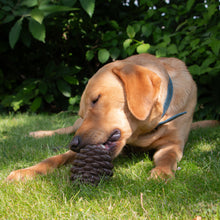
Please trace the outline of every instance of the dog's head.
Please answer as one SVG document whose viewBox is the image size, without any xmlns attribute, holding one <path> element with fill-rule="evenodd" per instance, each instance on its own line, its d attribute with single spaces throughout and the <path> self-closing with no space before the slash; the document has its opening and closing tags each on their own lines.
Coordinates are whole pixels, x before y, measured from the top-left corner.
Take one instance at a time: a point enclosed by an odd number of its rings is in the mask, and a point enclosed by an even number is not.
<svg viewBox="0 0 220 220">
<path fill-rule="evenodd" d="M 112 152 L 114 157 L 118 155 L 127 141 L 137 130 L 143 129 L 145 132 L 157 123 L 156 117 L 162 114 L 157 111 L 161 110 L 160 105 L 158 106 L 157 98 L 160 87 L 161 79 L 153 72 L 141 66 L 121 61 L 117 61 L 109 64 L 100 69 L 89 81 L 83 93 L 80 104 L 79 114 L 83 121 L 70 144 L 70 148 L 75 151 L 79 151 L 79 149 L 88 144 L 101 144 Z"/>
</svg>

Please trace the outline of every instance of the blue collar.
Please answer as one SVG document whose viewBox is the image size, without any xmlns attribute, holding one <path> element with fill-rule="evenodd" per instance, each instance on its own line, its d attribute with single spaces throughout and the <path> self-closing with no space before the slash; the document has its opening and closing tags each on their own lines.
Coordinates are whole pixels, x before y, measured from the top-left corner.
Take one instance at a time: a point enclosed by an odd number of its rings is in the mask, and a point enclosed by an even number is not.
<svg viewBox="0 0 220 220">
<path fill-rule="evenodd" d="M 167 92 L 167 96 L 165 102 L 163 106 L 163 110 L 162 117 L 163 119 L 163 117 L 166 113 L 168 109 L 172 99 L 173 95 L 173 84 L 171 79 L 169 75 L 169 80 Z M 158 123 L 158 124 L 156 128 L 157 128 L 162 125 L 171 121 L 187 113 L 186 111 L 179 113 L 171 117 L 164 121 Z"/>
</svg>

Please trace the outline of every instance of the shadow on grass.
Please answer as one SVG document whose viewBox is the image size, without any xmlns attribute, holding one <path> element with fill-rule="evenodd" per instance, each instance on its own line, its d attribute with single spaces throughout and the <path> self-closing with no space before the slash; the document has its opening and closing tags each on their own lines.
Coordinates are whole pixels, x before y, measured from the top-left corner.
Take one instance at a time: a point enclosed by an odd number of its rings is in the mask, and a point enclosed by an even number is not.
<svg viewBox="0 0 220 220">
<path fill-rule="evenodd" d="M 69 179 L 70 173 L 69 168 L 64 168 L 48 177 L 43 177 L 43 180 L 54 186 L 60 193 L 60 199 L 65 194 L 65 199 L 70 200 L 74 199 L 75 202 L 79 202 L 82 197 L 88 201 L 97 200 L 104 201 L 112 198 L 119 201 L 135 199 L 140 205 L 140 194 L 143 193 L 145 198 L 145 202 L 147 206 L 154 206 L 155 198 L 163 208 L 157 207 L 157 212 L 171 211 L 175 213 L 180 213 L 182 209 L 187 210 L 192 214 L 203 212 L 207 212 L 207 215 L 215 215 L 217 211 L 216 204 L 218 203 L 220 195 L 220 187 L 219 182 L 220 176 L 219 149 L 218 140 L 220 127 L 213 130 L 199 130 L 191 134 L 185 151 L 185 155 L 179 165 L 182 168 L 176 172 L 176 178 L 167 182 L 148 179 L 150 170 L 152 169 L 153 165 L 147 155 L 141 155 L 129 157 L 119 157 L 114 161 L 115 167 L 115 172 L 113 178 L 107 182 L 102 182 L 96 187 L 72 184 Z M 213 143 L 209 151 L 200 149 L 206 145 L 210 146 L 209 142 Z"/>
<path fill-rule="evenodd" d="M 135 199 L 140 205 L 140 194 L 144 193 L 145 201 L 147 206 L 155 206 L 154 201 L 158 200 L 161 206 L 156 208 L 158 212 L 163 212 L 162 206 L 166 210 L 171 211 L 173 206 L 177 214 L 182 208 L 191 212 L 199 212 L 199 208 L 208 209 L 209 204 L 216 203 L 220 195 L 219 189 L 220 169 L 219 164 L 220 128 L 214 128 L 212 129 L 202 129 L 192 132 L 189 138 L 182 161 L 178 164 L 181 168 L 176 174 L 176 178 L 166 183 L 162 181 L 149 180 L 149 171 L 152 169 L 153 165 L 149 158 L 145 155 L 134 156 L 130 157 L 119 157 L 114 161 L 115 167 L 115 173 L 111 181 L 103 182 L 97 187 L 86 186 L 84 185 L 78 186 L 70 182 L 70 167 L 62 168 L 54 173 L 44 177 L 40 177 L 40 181 L 55 189 L 52 193 L 56 191 L 58 201 L 63 200 L 79 202 L 81 197 L 89 201 L 94 200 L 98 200 L 102 201 L 111 198 L 121 201 Z M 25 136 L 30 130 L 49 129 L 54 129 L 63 126 L 64 121 L 67 121 L 66 116 L 64 120 L 54 117 L 40 116 L 27 116 L 28 120 L 23 120 L 8 125 L 5 130 L 1 129 L 2 130 L 0 138 L 1 144 L 0 151 L 1 163 L 4 167 L 8 166 L 19 161 L 35 164 L 35 162 L 44 159 L 46 154 L 50 156 L 54 144 L 64 146 L 68 143 L 71 137 L 62 135 L 40 139 L 36 139 Z M 217 211 L 211 208 L 212 213 Z M 16 169 L 22 168 L 17 165 Z M 19 116 L 14 119 L 19 120 Z"/>
<path fill-rule="evenodd" d="M 12 116 L 1 116 L 0 131 L 0 165 L 6 166 L 15 163 L 23 162 L 25 161 L 29 163 L 40 160 L 44 159 L 50 154 L 56 155 L 58 153 L 54 152 L 53 153 L 54 147 L 61 146 L 61 150 L 66 147 L 71 139 L 71 135 L 58 135 L 51 137 L 47 137 L 39 139 L 36 139 L 28 136 L 29 132 L 39 130 L 51 130 L 63 127 L 72 125 L 75 121 L 76 117 L 70 114 L 63 113 L 56 116 L 40 115 L 31 115 L 25 114 Z"/>
</svg>

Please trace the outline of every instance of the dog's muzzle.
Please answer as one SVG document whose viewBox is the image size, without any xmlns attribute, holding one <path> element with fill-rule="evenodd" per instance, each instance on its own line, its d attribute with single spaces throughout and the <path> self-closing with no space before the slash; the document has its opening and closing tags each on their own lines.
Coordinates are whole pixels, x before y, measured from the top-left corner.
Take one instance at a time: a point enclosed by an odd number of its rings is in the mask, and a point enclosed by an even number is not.
<svg viewBox="0 0 220 220">
<path fill-rule="evenodd" d="M 121 131 L 119 129 L 115 129 L 111 134 L 110 136 L 105 143 L 95 143 L 97 145 L 102 145 L 104 149 L 110 150 L 116 146 L 117 145 L 117 141 L 120 139 L 121 135 Z M 69 147 L 72 151 L 77 152 L 79 152 L 81 148 L 85 147 L 81 145 L 82 141 L 80 137 L 76 135 L 72 140 L 69 145 Z M 87 144 L 93 145 L 94 143 L 89 143 Z"/>
</svg>

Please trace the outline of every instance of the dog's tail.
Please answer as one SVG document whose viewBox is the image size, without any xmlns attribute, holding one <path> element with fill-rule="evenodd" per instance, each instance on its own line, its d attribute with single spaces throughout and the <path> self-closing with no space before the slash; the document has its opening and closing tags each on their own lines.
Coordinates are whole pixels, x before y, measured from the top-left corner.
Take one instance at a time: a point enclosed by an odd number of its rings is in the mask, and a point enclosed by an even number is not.
<svg viewBox="0 0 220 220">
<path fill-rule="evenodd" d="M 191 128 L 191 130 L 194 130 L 199 128 L 212 127 L 218 126 L 220 125 L 220 121 L 214 120 L 203 120 L 205 121 L 200 121 L 192 123 Z"/>
</svg>

